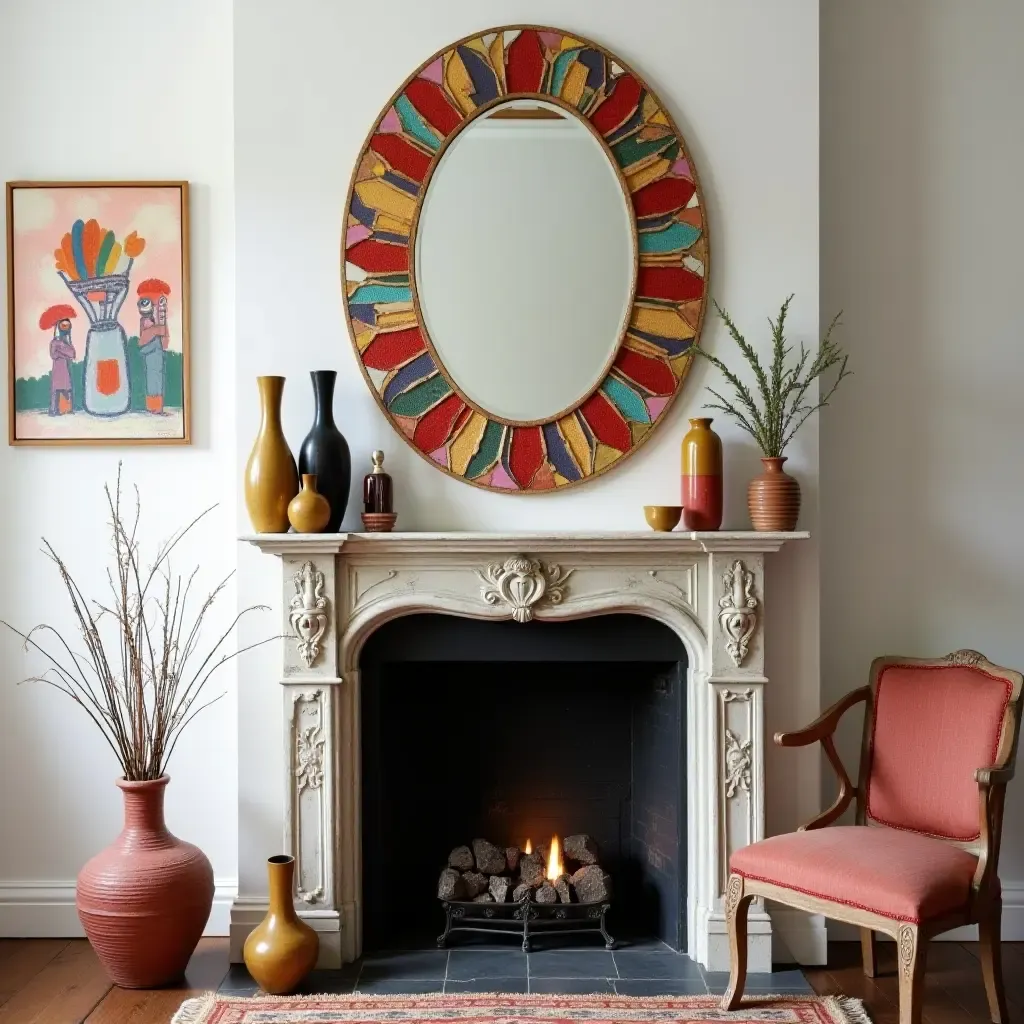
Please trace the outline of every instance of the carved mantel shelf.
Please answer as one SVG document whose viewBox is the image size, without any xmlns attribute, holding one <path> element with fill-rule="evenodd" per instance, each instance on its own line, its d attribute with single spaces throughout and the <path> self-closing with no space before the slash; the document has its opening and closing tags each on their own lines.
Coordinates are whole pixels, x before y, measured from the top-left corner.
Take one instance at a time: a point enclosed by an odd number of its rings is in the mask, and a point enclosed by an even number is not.
<svg viewBox="0 0 1024 1024">
<path fill-rule="evenodd" d="M 359 741 L 359 653 L 368 636 L 388 620 L 406 614 L 436 612 L 490 620 L 565 620 L 603 614 L 632 613 L 659 619 L 679 635 L 687 651 L 686 744 L 687 768 L 687 947 L 691 956 L 712 970 L 728 970 L 728 946 L 723 905 L 729 853 L 764 836 L 764 673 L 765 555 L 808 533 L 705 532 L 629 532 L 260 534 L 241 538 L 282 560 L 283 724 L 287 755 L 286 803 L 283 810 L 286 849 L 296 857 L 296 904 L 321 936 L 321 965 L 335 966 L 360 956 L 362 937 L 361 795 Z M 751 970 L 771 970 L 771 924 L 762 906 L 750 914 Z M 232 956 L 237 958 L 247 933 L 262 917 L 248 904 L 232 911 Z"/>
</svg>

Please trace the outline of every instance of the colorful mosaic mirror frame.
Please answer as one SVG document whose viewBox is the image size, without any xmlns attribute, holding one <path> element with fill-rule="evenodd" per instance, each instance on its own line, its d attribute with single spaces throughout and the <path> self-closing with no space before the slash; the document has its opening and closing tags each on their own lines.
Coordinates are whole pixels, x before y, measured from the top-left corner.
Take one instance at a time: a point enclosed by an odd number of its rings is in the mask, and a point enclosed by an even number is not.
<svg viewBox="0 0 1024 1024">
<path fill-rule="evenodd" d="M 436 467 L 473 485 L 508 493 L 546 493 L 586 481 L 613 468 L 642 444 L 665 415 L 686 377 L 703 322 L 707 295 L 709 249 L 704 204 L 692 158 L 669 114 L 641 78 L 601 46 L 559 30 L 517 25 L 466 37 L 428 60 L 403 84 L 374 125 L 360 155 L 349 190 L 342 257 L 342 279 L 350 331 L 365 378 L 383 411 L 405 440 Z M 508 422 L 477 407 L 454 386 L 442 366 L 421 318 L 410 256 L 422 199 L 444 149 L 469 122 L 490 108 L 510 99 L 533 98 L 556 104 L 580 116 L 603 142 L 633 204 L 638 262 L 634 300 L 618 350 L 606 377 L 574 407 L 549 422 L 525 426 Z"/>
</svg>

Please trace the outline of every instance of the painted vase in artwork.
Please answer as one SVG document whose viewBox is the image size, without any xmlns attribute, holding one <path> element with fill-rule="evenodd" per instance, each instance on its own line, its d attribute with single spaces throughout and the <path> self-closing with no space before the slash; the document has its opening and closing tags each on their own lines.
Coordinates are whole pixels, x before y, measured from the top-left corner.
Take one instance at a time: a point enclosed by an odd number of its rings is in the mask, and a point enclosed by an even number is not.
<svg viewBox="0 0 1024 1024">
<path fill-rule="evenodd" d="M 720 528 L 723 516 L 723 460 L 721 439 L 711 428 L 712 418 L 694 418 L 689 420 L 690 428 L 683 438 L 682 449 L 681 503 L 683 507 L 683 521 L 686 529 L 696 531 L 714 531 Z"/>
<path fill-rule="evenodd" d="M 261 419 L 260 428 L 245 470 L 245 499 L 248 512 L 254 528 L 259 533 L 283 533 L 289 530 L 288 505 L 299 490 L 298 475 L 294 458 L 287 444 L 281 424 L 281 404 L 285 378 L 278 376 L 260 376 L 257 380 L 261 404 Z"/>
<path fill-rule="evenodd" d="M 302 474 L 302 485 L 300 491 L 291 501 L 288 506 L 288 519 L 297 533 L 314 533 L 323 532 L 330 518 L 331 510 L 327 499 L 317 491 L 317 477 L 313 474 Z"/>
<path fill-rule="evenodd" d="M 244 960 L 250 974 L 264 992 L 274 995 L 282 995 L 293 991 L 315 965 L 319 950 L 319 940 L 316 932 L 297 916 L 294 905 L 294 858 L 285 854 L 268 858 L 269 905 L 267 914 L 246 939 L 243 951 Z"/>
<path fill-rule="evenodd" d="M 164 821 L 164 797 L 169 776 L 149 781 L 117 781 L 124 798 L 124 828 L 114 843 L 87 862 L 77 878 L 76 908 L 88 939 L 103 967 L 113 982 L 124 988 L 156 988 L 181 980 L 209 917 L 215 890 L 211 863 L 198 848 L 173 836 Z"/>
<path fill-rule="evenodd" d="M 333 400 L 337 373 L 332 370 L 311 371 L 315 405 L 314 422 L 299 450 L 299 474 L 316 474 L 318 491 L 327 499 L 330 506 L 330 517 L 322 532 L 336 532 L 340 529 L 348 503 L 351 475 L 351 462 L 349 448 L 345 439 L 336 425 L 333 412 Z"/>
<path fill-rule="evenodd" d="M 752 480 L 748 487 L 748 508 L 753 528 L 759 532 L 791 531 L 796 529 L 801 505 L 801 494 L 798 481 L 784 471 L 783 464 L 787 461 L 787 457 L 761 459 L 765 471 Z"/>
</svg>

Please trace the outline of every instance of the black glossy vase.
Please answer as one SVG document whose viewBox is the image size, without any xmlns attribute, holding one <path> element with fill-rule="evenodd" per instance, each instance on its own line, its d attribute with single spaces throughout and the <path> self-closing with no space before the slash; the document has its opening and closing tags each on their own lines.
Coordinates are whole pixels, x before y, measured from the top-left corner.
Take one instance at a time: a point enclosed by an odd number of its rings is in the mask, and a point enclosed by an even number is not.
<svg viewBox="0 0 1024 1024">
<path fill-rule="evenodd" d="M 350 452 L 346 440 L 336 426 L 333 415 L 333 400 L 336 377 L 336 370 L 311 371 L 315 402 L 315 418 L 311 429 L 302 443 L 298 456 L 299 474 L 316 474 L 317 490 L 329 501 L 331 513 L 323 532 L 337 532 L 341 527 L 349 497 L 351 472 Z"/>
</svg>

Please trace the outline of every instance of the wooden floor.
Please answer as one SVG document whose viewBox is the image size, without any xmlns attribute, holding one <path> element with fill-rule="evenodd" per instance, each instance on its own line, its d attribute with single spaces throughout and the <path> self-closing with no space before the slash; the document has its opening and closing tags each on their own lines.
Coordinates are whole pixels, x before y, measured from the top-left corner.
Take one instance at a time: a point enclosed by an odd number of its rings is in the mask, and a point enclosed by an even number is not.
<svg viewBox="0 0 1024 1024">
<path fill-rule="evenodd" d="M 83 940 L 0 940 L 0 1024 L 166 1024 L 181 1002 L 190 995 L 218 987 L 228 968 L 227 939 L 203 939 L 190 964 L 185 983 L 177 988 L 142 992 L 112 988 L 89 945 Z M 976 944 L 938 943 L 930 944 L 924 1024 L 970 1024 L 989 1021 Z M 862 976 L 858 944 L 832 943 L 828 968 L 806 968 L 806 976 L 818 993 L 840 993 L 862 998 L 875 1024 L 898 1024 L 898 988 L 893 944 L 879 943 L 880 977 L 870 981 Z M 1024 944 L 1005 944 L 1004 961 L 1011 1020 L 1024 1022 Z"/>
</svg>

